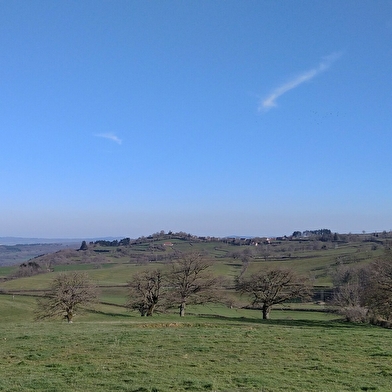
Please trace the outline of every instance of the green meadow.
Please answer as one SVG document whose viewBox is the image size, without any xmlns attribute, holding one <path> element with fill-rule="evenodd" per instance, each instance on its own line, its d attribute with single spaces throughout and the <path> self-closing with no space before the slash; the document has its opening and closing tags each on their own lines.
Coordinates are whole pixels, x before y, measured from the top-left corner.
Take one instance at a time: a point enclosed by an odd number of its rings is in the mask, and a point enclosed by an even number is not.
<svg viewBox="0 0 392 392">
<path fill-rule="evenodd" d="M 222 305 L 189 306 L 185 317 L 180 318 L 174 308 L 171 313 L 159 314 L 146 318 L 125 308 L 127 290 L 125 286 L 132 275 L 141 269 L 159 266 L 164 263 L 139 264 L 130 262 L 130 256 L 109 251 L 103 263 L 87 263 L 72 254 L 73 262 L 54 265 L 52 272 L 26 277 L 0 281 L 0 310 L 0 391 L 137 391 L 141 392 L 186 391 L 261 391 L 265 392 L 294 391 L 336 392 L 347 391 L 392 391 L 392 336 L 390 330 L 370 325 L 344 323 L 337 315 L 326 311 L 326 305 L 317 303 L 280 305 L 273 309 L 270 320 L 262 320 L 260 311 L 241 308 L 246 299 L 234 296 L 237 304 L 232 308 Z M 80 311 L 72 324 L 59 320 L 34 322 L 36 297 L 49 287 L 51 281 L 59 272 L 83 269 L 100 287 L 100 301 L 93 309 Z M 276 253 L 270 256 L 268 261 L 254 257 L 249 266 L 250 272 L 271 263 L 290 265 L 301 273 L 313 273 L 315 284 L 331 286 L 330 273 L 339 258 L 361 264 L 369 261 L 378 251 L 371 253 L 370 244 L 316 250 L 297 250 L 287 259 Z M 214 261 L 214 271 L 231 279 L 241 270 L 241 261 L 228 255 L 233 249 L 224 245 L 208 244 L 203 246 Z M 16 270 L 15 266 L 0 269 L 0 277 L 4 277 Z M 134 252 L 146 252 L 146 247 L 141 245 Z M 186 251 L 189 244 L 179 243 Z"/>
<path fill-rule="evenodd" d="M 201 306 L 191 308 L 185 319 L 173 314 L 159 314 L 151 318 L 143 318 L 120 307 L 99 304 L 94 310 L 81 313 L 72 325 L 62 321 L 33 322 L 34 297 L 2 295 L 0 299 L 1 334 L 0 347 L 0 371 L 3 376 L 0 380 L 0 391 L 219 391 L 392 391 L 392 355 L 390 330 L 368 325 L 358 325 L 342 322 L 330 313 L 305 311 L 273 310 L 270 320 L 262 320 L 258 311 Z"/>
</svg>

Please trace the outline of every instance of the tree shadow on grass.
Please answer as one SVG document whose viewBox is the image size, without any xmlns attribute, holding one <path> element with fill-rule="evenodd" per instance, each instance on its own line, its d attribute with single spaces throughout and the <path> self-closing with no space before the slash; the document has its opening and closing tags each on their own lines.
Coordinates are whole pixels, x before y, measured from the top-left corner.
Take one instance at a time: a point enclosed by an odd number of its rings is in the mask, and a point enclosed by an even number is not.
<svg viewBox="0 0 392 392">
<path fill-rule="evenodd" d="M 246 317 L 233 317 L 217 315 L 203 314 L 198 315 L 200 318 L 225 320 L 232 323 L 244 323 L 264 325 L 274 325 L 287 327 L 318 328 L 329 328 L 334 329 L 338 328 L 347 329 L 354 329 L 359 328 L 372 327 L 367 324 L 360 324 L 350 323 L 345 321 L 341 319 L 327 320 L 305 320 L 283 319 L 270 319 L 266 320 Z"/>
<path fill-rule="evenodd" d="M 125 313 L 119 313 L 104 311 L 92 309 L 89 310 L 84 312 L 86 312 L 110 317 L 129 318 L 135 317 L 133 315 Z"/>
</svg>

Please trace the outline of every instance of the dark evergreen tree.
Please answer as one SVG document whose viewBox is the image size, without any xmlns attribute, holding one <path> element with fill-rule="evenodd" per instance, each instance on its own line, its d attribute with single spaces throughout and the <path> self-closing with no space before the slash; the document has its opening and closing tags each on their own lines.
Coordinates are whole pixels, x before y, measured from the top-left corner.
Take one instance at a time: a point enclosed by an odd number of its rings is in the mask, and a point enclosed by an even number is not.
<svg viewBox="0 0 392 392">
<path fill-rule="evenodd" d="M 82 241 L 82 243 L 79 249 L 80 250 L 84 251 L 89 249 L 88 248 L 86 241 Z"/>
</svg>

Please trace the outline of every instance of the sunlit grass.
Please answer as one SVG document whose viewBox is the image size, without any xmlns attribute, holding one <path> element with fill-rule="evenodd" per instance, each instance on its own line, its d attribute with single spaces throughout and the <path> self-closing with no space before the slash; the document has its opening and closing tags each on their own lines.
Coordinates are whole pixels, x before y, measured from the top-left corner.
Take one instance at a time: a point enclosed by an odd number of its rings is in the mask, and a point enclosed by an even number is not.
<svg viewBox="0 0 392 392">
<path fill-rule="evenodd" d="M 148 268 L 164 267 L 164 263 L 131 264 L 128 256 L 120 256 L 114 251 L 107 254 L 105 263 L 66 264 L 55 266 L 54 272 L 1 282 L 0 289 L 10 293 L 0 295 L 0 323 L 2 334 L 0 341 L 0 372 L 8 377 L 0 377 L 0 391 L 148 391 L 261 391 L 265 392 L 296 391 L 392 391 L 392 352 L 390 348 L 390 331 L 373 326 L 348 324 L 336 320 L 336 315 L 322 311 L 327 309 L 321 304 L 285 304 L 274 307 L 270 320 L 261 320 L 261 311 L 219 305 L 187 306 L 185 319 L 178 316 L 175 303 L 169 313 L 157 313 L 153 318 L 141 318 L 137 312 L 125 309 L 127 290 L 125 285 L 137 271 Z M 36 300 L 33 296 L 48 288 L 53 278 L 60 272 L 83 269 L 100 287 L 99 303 L 92 309 L 77 312 L 74 324 L 69 325 L 62 321 L 34 322 Z M 260 257 L 250 261 L 248 273 L 272 265 L 292 266 L 297 272 L 312 276 L 317 284 L 329 285 L 337 257 L 355 256 L 356 263 L 369 262 L 366 248 L 349 245 L 334 249 L 298 252 L 294 257 L 279 261 L 264 260 Z M 190 246 L 188 242 L 174 241 L 181 250 L 207 250 L 213 263 L 213 273 L 226 276 L 231 284 L 242 267 L 241 259 L 231 257 L 230 252 L 244 249 L 223 245 L 218 249 L 211 243 Z M 229 289 L 234 305 L 244 305 L 247 301 Z M 0 268 L 2 277 L 12 272 L 12 268 Z M 131 251 L 144 252 L 148 248 L 144 245 Z M 174 249 L 166 249 L 165 254 L 173 253 Z"/>
<path fill-rule="evenodd" d="M 0 343 L 0 372 L 8 376 L 0 378 L 0 391 L 45 391 L 54 390 L 77 391 L 263 391 L 321 391 L 330 392 L 371 390 L 390 391 L 392 387 L 392 351 L 390 347 L 390 331 L 379 327 L 343 323 L 330 313 L 282 310 L 278 307 L 272 311 L 270 320 L 262 320 L 260 311 L 230 308 L 220 305 L 188 306 L 186 318 L 180 318 L 175 308 L 170 314 L 158 314 L 153 317 L 145 318 L 120 306 L 97 304 L 93 310 L 77 312 L 74 323 L 70 325 L 62 321 L 34 322 L 35 301 L 33 297 L 18 295 L 0 295 L 0 324 L 2 328 Z M 122 287 L 113 292 L 101 292 L 102 298 L 115 301 L 122 297 Z"/>
<path fill-rule="evenodd" d="M 373 390 L 390 392 L 391 380 L 392 352 L 389 348 L 390 332 L 376 327 L 351 325 L 333 321 L 311 320 L 285 320 L 275 319 L 264 321 L 254 317 L 223 318 L 191 316 L 181 319 L 173 314 L 146 319 L 129 315 L 122 318 L 103 314 L 94 316 L 95 320 L 77 322 L 72 325 L 60 322 L 32 323 L 4 323 L 6 327 L 2 336 L 0 371 L 8 376 L 0 379 L 0 389 L 8 391 L 38 391 L 49 390 L 82 391 L 189 391 L 324 391 L 328 392 Z"/>
</svg>

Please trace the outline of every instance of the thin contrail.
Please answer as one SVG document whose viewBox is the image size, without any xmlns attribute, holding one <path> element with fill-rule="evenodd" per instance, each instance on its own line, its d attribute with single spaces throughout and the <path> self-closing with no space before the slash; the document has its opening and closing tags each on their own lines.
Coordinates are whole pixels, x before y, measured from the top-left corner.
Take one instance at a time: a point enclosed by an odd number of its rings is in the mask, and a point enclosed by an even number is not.
<svg viewBox="0 0 392 392">
<path fill-rule="evenodd" d="M 276 102 L 278 98 L 287 92 L 312 79 L 319 74 L 328 69 L 335 60 L 340 57 L 341 53 L 334 53 L 322 59 L 324 60 L 316 67 L 301 74 L 294 79 L 282 85 L 277 88 L 266 98 L 260 103 L 259 107 L 259 111 L 265 111 L 277 106 Z"/>
<path fill-rule="evenodd" d="M 119 144 L 122 144 L 122 140 L 115 135 L 116 134 L 110 133 L 104 133 L 100 134 L 96 134 L 95 136 L 98 137 L 105 138 L 115 142 Z"/>
</svg>

